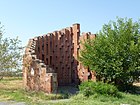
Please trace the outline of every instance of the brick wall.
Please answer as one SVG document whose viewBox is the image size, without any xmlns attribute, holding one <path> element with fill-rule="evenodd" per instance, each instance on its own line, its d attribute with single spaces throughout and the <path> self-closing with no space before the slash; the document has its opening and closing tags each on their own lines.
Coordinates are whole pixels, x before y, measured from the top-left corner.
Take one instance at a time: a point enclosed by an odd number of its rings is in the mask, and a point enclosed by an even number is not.
<svg viewBox="0 0 140 105">
<path fill-rule="evenodd" d="M 82 48 L 82 44 L 81 46 L 80 41 L 84 41 L 85 39 L 94 38 L 96 37 L 90 33 L 84 33 L 80 36 L 80 24 L 73 24 L 73 26 L 71 27 L 65 28 L 59 31 L 55 31 L 42 36 L 36 37 L 32 39 L 30 39 L 25 52 L 23 63 L 24 64 L 23 69 L 24 84 L 27 89 L 36 90 L 42 90 L 49 93 L 57 91 L 56 90 L 58 85 L 78 84 L 81 82 L 79 81 L 85 81 L 89 79 L 95 80 L 95 73 L 90 72 L 88 68 L 83 67 L 81 63 L 77 60 L 80 48 L 81 50 Z"/>
</svg>

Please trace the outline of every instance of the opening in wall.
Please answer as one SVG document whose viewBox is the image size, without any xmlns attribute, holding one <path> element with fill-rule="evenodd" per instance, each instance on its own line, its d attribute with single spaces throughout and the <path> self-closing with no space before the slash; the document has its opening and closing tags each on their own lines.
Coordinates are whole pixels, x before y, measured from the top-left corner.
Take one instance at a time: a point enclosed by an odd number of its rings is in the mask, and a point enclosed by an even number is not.
<svg viewBox="0 0 140 105">
<path fill-rule="evenodd" d="M 42 45 L 42 53 L 44 53 L 44 45 Z"/>
<path fill-rule="evenodd" d="M 31 75 L 34 76 L 34 70 L 35 69 L 31 68 Z"/>
<path fill-rule="evenodd" d="M 48 44 L 46 44 L 46 52 L 48 56 Z"/>
<path fill-rule="evenodd" d="M 50 41 L 50 52 L 52 52 L 52 41 Z"/>
<path fill-rule="evenodd" d="M 48 65 L 48 58 L 46 58 L 46 65 Z"/>
<path fill-rule="evenodd" d="M 50 65 L 52 65 L 52 56 L 50 56 Z"/>
<path fill-rule="evenodd" d="M 44 54 L 42 54 L 42 59 L 44 62 Z"/>
<path fill-rule="evenodd" d="M 40 48 L 38 46 L 38 52 L 40 52 Z"/>
</svg>

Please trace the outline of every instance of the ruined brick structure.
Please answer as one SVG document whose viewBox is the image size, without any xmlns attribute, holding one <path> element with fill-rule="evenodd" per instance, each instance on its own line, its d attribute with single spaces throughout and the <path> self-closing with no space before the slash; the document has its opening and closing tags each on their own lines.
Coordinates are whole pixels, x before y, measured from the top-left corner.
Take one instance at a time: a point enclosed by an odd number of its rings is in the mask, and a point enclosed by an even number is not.
<svg viewBox="0 0 140 105">
<path fill-rule="evenodd" d="M 58 86 L 65 85 L 75 84 L 79 84 L 80 82 L 81 81 L 85 81 L 89 79 L 95 80 L 95 75 L 94 73 L 89 71 L 88 68 L 83 67 L 81 63 L 77 60 L 80 48 L 81 50 L 82 48 L 82 44 L 81 46 L 80 41 L 82 41 L 85 39 L 91 38 L 95 38 L 95 35 L 94 35 L 90 33 L 84 33 L 80 36 L 80 24 L 73 24 L 73 26 L 71 27 L 66 28 L 59 31 L 54 31 L 53 33 L 49 33 L 45 35 L 36 37 L 32 39 L 30 39 L 26 48 L 25 53 L 23 59 L 23 75 L 24 85 L 26 89 L 33 90 L 37 90 L 35 91 L 41 90 L 48 93 L 56 92 Z"/>
</svg>

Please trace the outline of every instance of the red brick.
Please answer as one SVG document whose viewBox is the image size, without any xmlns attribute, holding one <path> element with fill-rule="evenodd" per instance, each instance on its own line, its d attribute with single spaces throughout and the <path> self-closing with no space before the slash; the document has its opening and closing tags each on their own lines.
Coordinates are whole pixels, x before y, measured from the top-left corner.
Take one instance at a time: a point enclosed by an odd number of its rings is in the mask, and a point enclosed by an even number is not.
<svg viewBox="0 0 140 105">
<path fill-rule="evenodd" d="M 29 40 L 29 42 L 25 51 L 23 62 L 23 75 L 24 85 L 26 89 L 39 91 L 40 90 L 41 90 L 48 93 L 56 92 L 58 85 L 67 85 L 74 84 L 72 83 L 79 84 L 81 80 L 82 81 L 87 81 L 88 79 L 95 80 L 96 80 L 95 74 L 94 72 L 90 72 L 88 68 L 86 68 L 79 62 L 78 61 L 79 49 L 83 49 L 81 43 L 80 45 L 80 41 L 83 41 L 90 38 L 92 39 L 95 38 L 95 35 L 90 33 L 84 33 L 80 37 L 80 24 L 73 24 L 73 26 L 71 27 L 65 28 L 59 31 L 56 31 L 52 33 L 48 33 L 47 35 L 40 36 Z M 34 75 L 31 75 L 31 69 L 34 70 Z M 33 49 L 32 45 L 33 46 L 35 47 Z M 34 52 L 36 53 L 31 53 Z"/>
</svg>

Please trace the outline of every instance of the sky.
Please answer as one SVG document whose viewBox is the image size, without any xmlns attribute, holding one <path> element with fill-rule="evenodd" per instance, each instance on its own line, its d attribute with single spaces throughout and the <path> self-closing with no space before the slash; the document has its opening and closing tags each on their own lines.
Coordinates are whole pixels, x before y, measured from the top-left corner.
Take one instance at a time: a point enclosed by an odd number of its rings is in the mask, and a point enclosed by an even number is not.
<svg viewBox="0 0 140 105">
<path fill-rule="evenodd" d="M 82 32 L 88 32 L 97 33 L 102 27 L 102 25 L 107 23 L 111 20 L 115 21 L 117 16 L 123 18 L 128 17 L 126 18 L 131 18 L 135 21 L 139 19 L 140 17 L 140 0 L 0 0 L 0 21 L 3 26 L 4 24 L 4 37 L 8 37 L 15 38 L 17 35 L 21 41 L 23 46 L 27 45 L 28 40 L 33 37 L 38 36 L 51 32 L 58 30 L 60 30 L 63 28 L 71 26 L 75 23 L 80 23 L 81 31 Z"/>
</svg>

